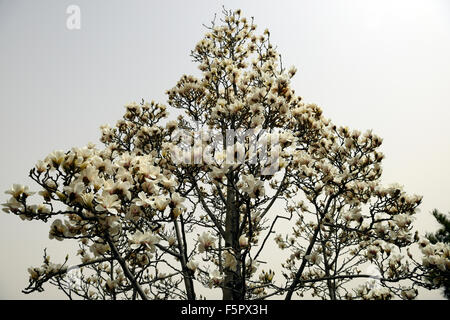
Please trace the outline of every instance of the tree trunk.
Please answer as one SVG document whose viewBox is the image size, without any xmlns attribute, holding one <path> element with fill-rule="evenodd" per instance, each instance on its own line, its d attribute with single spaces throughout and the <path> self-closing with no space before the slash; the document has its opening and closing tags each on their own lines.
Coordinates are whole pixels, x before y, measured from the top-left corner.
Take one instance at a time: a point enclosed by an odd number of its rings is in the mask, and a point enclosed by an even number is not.
<svg viewBox="0 0 450 320">
<path fill-rule="evenodd" d="M 234 177 L 233 173 L 229 173 L 227 177 L 229 184 L 227 188 L 227 196 L 225 226 L 225 249 L 230 249 L 235 254 L 240 252 L 238 237 L 239 239 L 239 214 L 236 203 L 236 193 L 231 185 L 234 181 Z M 244 300 L 240 262 L 240 258 L 238 255 L 236 258 L 238 262 L 237 264 L 236 271 L 225 269 L 225 275 L 223 291 L 223 300 Z"/>
<path fill-rule="evenodd" d="M 192 273 L 187 267 L 187 260 L 186 249 L 176 218 L 173 219 L 173 220 L 177 238 L 180 255 L 180 261 L 182 268 L 182 273 L 184 281 L 188 300 L 195 300 L 196 298 L 193 281 L 192 277 Z"/>
</svg>

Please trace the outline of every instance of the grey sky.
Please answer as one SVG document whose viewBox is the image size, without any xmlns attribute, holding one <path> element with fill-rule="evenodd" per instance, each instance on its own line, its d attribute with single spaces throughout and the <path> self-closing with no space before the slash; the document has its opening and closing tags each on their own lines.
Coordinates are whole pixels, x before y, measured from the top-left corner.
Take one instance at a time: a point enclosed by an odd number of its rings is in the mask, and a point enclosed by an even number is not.
<svg viewBox="0 0 450 320">
<path fill-rule="evenodd" d="M 383 182 L 387 183 L 398 182 L 409 192 L 424 195 L 424 200 L 416 220 L 420 231 L 431 231 L 438 226 L 428 214 L 434 207 L 446 213 L 450 210 L 450 132 L 448 128 L 450 101 L 450 2 L 445 0 L 363 1 L 327 1 L 323 0 L 281 1 L 78 1 L 44 0 L 40 1 L 2 0 L 0 4 L 0 144 L 2 148 L 0 190 L 6 190 L 13 182 L 37 187 L 27 177 L 29 169 L 53 150 L 85 145 L 89 141 L 99 144 L 99 125 L 106 123 L 114 124 L 122 115 L 124 103 L 146 99 L 166 103 L 165 91 L 173 86 L 182 74 L 199 73 L 189 56 L 190 51 L 205 32 L 202 23 L 208 23 L 223 4 L 230 9 L 242 8 L 244 16 L 254 16 L 259 31 L 269 28 L 272 40 L 282 55 L 284 64 L 296 66 L 299 70 L 293 82 L 296 92 L 307 101 L 319 104 L 334 123 L 361 130 L 372 129 L 384 139 L 382 150 L 385 154 Z M 27 267 L 40 264 L 44 246 L 55 260 L 64 258 L 66 245 L 48 238 L 48 225 L 32 222 L 23 222 L 16 217 L 0 212 L 0 299 L 62 297 L 53 291 L 42 295 L 23 296 L 20 292 L 27 284 Z M 81 30 L 66 29 L 66 8 L 73 3 L 81 8 Z M 421 298 L 440 298 L 436 291 Z M 4 202 L 8 197 L 2 193 L 0 201 Z"/>
</svg>

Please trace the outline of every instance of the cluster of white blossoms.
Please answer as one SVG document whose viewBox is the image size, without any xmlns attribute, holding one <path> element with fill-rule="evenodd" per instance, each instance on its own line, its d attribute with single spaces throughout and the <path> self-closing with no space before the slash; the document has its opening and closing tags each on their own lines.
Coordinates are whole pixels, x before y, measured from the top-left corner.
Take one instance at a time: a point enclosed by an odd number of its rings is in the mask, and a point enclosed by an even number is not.
<svg viewBox="0 0 450 320">
<path fill-rule="evenodd" d="M 271 117 L 268 113 L 267 105 L 270 105 L 270 109 L 283 117 L 287 117 L 289 109 L 288 105 L 293 98 L 293 94 L 289 87 L 289 79 L 296 73 L 293 67 L 288 74 L 277 70 L 279 56 L 270 43 L 268 33 L 260 36 L 254 35 L 256 26 L 245 18 L 240 18 L 238 14 L 233 14 L 230 23 L 221 27 L 217 26 L 211 27 L 210 32 L 198 43 L 193 52 L 194 60 L 200 63 L 199 67 L 202 72 L 202 79 L 197 79 L 192 76 L 183 76 L 175 87 L 168 91 L 170 105 L 187 110 L 187 114 L 199 120 L 205 119 L 209 125 L 216 126 L 223 121 L 228 121 L 232 118 L 242 122 L 242 127 L 254 128 L 262 125 Z M 214 87 L 214 83 L 219 83 L 218 90 Z M 230 49 L 234 54 L 230 58 Z M 254 85 L 259 81 L 261 86 Z M 201 112 L 207 110 L 211 113 Z M 260 50 L 265 46 L 266 50 Z"/>
<path fill-rule="evenodd" d="M 5 193 L 12 196 L 3 206 L 3 211 L 15 214 L 26 220 L 39 219 L 45 221 L 59 215 L 64 218 L 54 219 L 50 226 L 49 239 L 82 239 L 82 246 L 86 246 L 93 256 L 82 254 L 82 263 L 89 264 L 97 259 L 112 255 L 111 246 L 104 239 L 104 231 L 112 236 L 113 241 L 118 241 L 116 245 L 120 245 L 120 239 L 127 237 L 123 229 L 130 230 L 131 226 L 147 221 L 143 229 L 153 228 L 152 219 L 160 219 L 171 221 L 178 218 L 186 209 L 183 203 L 185 199 L 175 189 L 178 184 L 173 174 L 162 169 L 158 164 L 159 160 L 150 154 L 144 155 L 137 151 L 120 151 L 114 142 L 102 151 L 91 144 L 82 148 L 74 148 L 67 152 L 59 151 L 52 152 L 43 160 L 39 161 L 29 175 L 43 188 L 38 194 L 44 199 L 42 203 L 32 204 L 34 192 L 30 192 L 27 186 L 15 185 Z M 141 246 L 153 254 L 163 235 L 154 234 L 149 231 L 142 232 L 136 231 L 130 237 L 129 249 L 133 250 Z M 139 260 L 141 256 L 148 260 L 142 266 L 149 266 L 148 255 L 139 254 L 132 258 Z M 54 210 L 57 201 L 66 206 L 65 210 Z M 169 246 L 176 242 L 169 236 L 163 236 Z M 34 272 L 30 280 L 40 285 Z M 31 269 L 42 275 L 41 269 Z M 54 269 L 47 269 L 46 275 Z"/>
<path fill-rule="evenodd" d="M 14 195 L 10 198 L 9 198 L 7 202 L 2 204 L 4 207 L 2 210 L 7 213 L 11 212 L 16 213 L 20 212 L 25 209 L 25 202 L 26 198 L 34 193 L 27 191 L 23 192 L 25 193 L 21 193 L 16 196 Z M 36 216 L 45 217 L 49 215 L 51 211 L 49 207 L 41 203 L 37 204 L 32 204 L 26 206 L 27 211 Z M 33 219 L 29 216 L 24 214 L 18 214 L 22 220 L 29 220 Z M 26 189 L 29 187 L 23 186 L 19 186 Z M 20 185 L 14 185 L 17 187 Z"/>
<path fill-rule="evenodd" d="M 26 199 L 36 193 L 29 191 L 29 187 L 18 184 L 14 184 L 9 190 L 5 191 L 5 193 L 11 195 L 7 202 L 2 204 L 3 208 L 2 210 L 7 213 L 11 212 L 17 214 L 21 212 L 25 209 L 26 205 Z M 32 205 L 27 207 L 28 210 L 36 214 L 40 214 L 47 215 L 50 211 L 48 208 L 41 204 L 38 205 Z M 31 220 L 26 216 L 28 215 L 20 214 L 18 215 L 24 220 Z"/>
<path fill-rule="evenodd" d="M 171 175 L 167 176 L 162 173 L 160 168 L 154 165 L 156 160 L 150 155 L 140 156 L 132 155 L 127 152 L 116 156 L 110 148 L 100 151 L 91 146 L 79 149 L 75 148 L 61 156 L 61 152 L 54 152 L 48 156 L 44 162 L 39 163 L 39 170 L 35 170 L 33 176 L 45 189 L 39 193 L 45 200 L 44 205 L 53 200 L 59 200 L 72 207 L 81 208 L 86 216 L 106 217 L 112 215 L 123 217 L 124 202 L 138 206 L 163 212 L 169 204 L 174 217 L 179 216 L 185 209 L 182 203 L 184 199 L 173 189 L 177 183 L 175 178 Z M 23 209 L 27 198 L 33 194 L 25 187 L 16 185 L 8 192 L 13 196 L 5 205 L 4 211 L 17 213 L 19 209 Z M 48 208 L 36 206 L 26 210 L 23 214 L 33 216 L 32 210 L 48 213 Z M 134 208 L 134 214 L 144 213 L 145 209 L 140 211 Z M 43 165 L 49 170 L 44 174 L 42 170 Z"/>
<path fill-rule="evenodd" d="M 274 239 L 279 248 L 284 249 L 288 248 L 293 252 L 283 265 L 288 272 L 284 274 L 287 279 L 294 277 L 302 271 L 300 279 L 305 282 L 320 276 L 311 276 L 317 266 L 326 270 L 330 264 L 340 260 L 342 273 L 350 279 L 359 275 L 350 268 L 354 262 L 381 261 L 387 263 L 383 270 L 383 276 L 391 280 L 410 277 L 417 263 L 413 258 L 409 261 L 401 254 L 393 254 L 417 241 L 417 235 L 414 235 L 412 223 L 422 197 L 415 195 L 407 195 L 399 184 L 384 187 L 379 184 L 383 155 L 377 150 L 382 140 L 370 131 L 362 134 L 358 131 L 352 131 L 345 127 L 337 127 L 328 121 L 323 121 L 317 126 L 319 135 L 317 140 L 304 149 L 298 148 L 292 155 L 291 167 L 296 190 L 303 192 L 307 202 L 294 203 L 287 206 L 288 211 L 296 214 L 299 218 L 291 236 L 277 235 Z M 376 299 L 387 299 L 394 296 L 392 289 L 383 287 L 382 289 L 368 289 L 357 296 L 361 298 Z M 444 247 L 448 251 L 448 245 L 439 244 L 436 254 L 431 260 L 432 264 L 438 263 L 443 272 L 446 259 Z M 400 298 L 415 298 L 414 290 L 409 288 L 401 291 Z M 305 253 L 305 243 L 316 242 L 309 254 Z M 345 253 L 355 257 L 347 257 L 340 251 L 346 246 Z M 317 290 L 326 297 L 327 290 Z M 301 266 L 303 261 L 308 261 L 310 265 Z M 339 239 L 338 244 L 327 239 Z M 423 260 L 423 266 L 428 263 L 426 256 Z M 305 291 L 310 287 L 304 286 Z"/>
<path fill-rule="evenodd" d="M 248 174 L 250 175 L 244 175 L 243 174 L 242 179 L 237 185 L 237 187 L 241 189 L 242 191 L 243 192 L 248 194 L 250 198 L 254 198 L 261 197 L 265 195 L 264 181 L 258 180 L 260 179 L 255 179 L 254 175 Z"/>
<path fill-rule="evenodd" d="M 438 269 L 443 272 L 450 271 L 450 250 L 449 246 L 442 243 L 431 244 L 426 238 L 419 240 L 419 246 L 423 255 L 422 262 L 425 267 L 433 267 Z"/>
<path fill-rule="evenodd" d="M 60 264 L 55 264 L 49 261 L 45 262 L 41 267 L 32 267 L 28 268 L 28 271 L 30 275 L 30 278 L 37 280 L 43 277 L 62 273 L 66 271 L 68 267 L 65 267 Z"/>
<path fill-rule="evenodd" d="M 358 296 L 365 300 L 389 300 L 393 298 L 394 296 L 393 294 L 388 288 L 384 287 L 379 287 L 367 288 L 367 286 L 365 285 L 361 285 L 356 291 L 356 296 Z"/>
</svg>

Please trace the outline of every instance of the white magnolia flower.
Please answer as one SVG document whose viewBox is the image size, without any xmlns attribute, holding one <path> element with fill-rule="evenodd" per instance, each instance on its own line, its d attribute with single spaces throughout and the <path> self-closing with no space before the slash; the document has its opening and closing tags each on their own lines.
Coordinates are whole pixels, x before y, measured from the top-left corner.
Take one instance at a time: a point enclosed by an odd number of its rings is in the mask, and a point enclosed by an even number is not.
<svg viewBox="0 0 450 320">
<path fill-rule="evenodd" d="M 265 282 L 263 283 L 268 283 L 272 282 L 273 278 L 275 273 L 271 270 L 270 270 L 267 272 L 266 272 L 263 270 L 261 274 L 259 276 L 260 281 Z"/>
<path fill-rule="evenodd" d="M 86 253 L 82 255 L 81 260 L 82 263 L 87 263 L 93 260 L 93 258 L 87 253 Z"/>
<path fill-rule="evenodd" d="M 142 214 L 142 209 L 141 211 L 140 207 L 135 204 L 131 204 L 131 205 L 125 217 L 126 219 L 134 221 L 137 221 Z"/>
<path fill-rule="evenodd" d="M 417 295 L 418 293 L 416 289 L 410 288 L 412 289 L 407 290 L 403 290 L 401 293 L 402 297 L 409 300 L 414 299 Z"/>
<path fill-rule="evenodd" d="M 182 205 L 182 202 L 184 202 L 185 198 L 181 197 L 178 193 L 173 193 L 171 197 L 171 202 L 170 200 L 171 206 L 171 213 L 175 219 L 180 215 L 181 215 L 184 210 L 186 209 L 184 205 Z"/>
<path fill-rule="evenodd" d="M 105 288 L 106 290 L 111 292 L 112 291 L 118 286 L 118 281 L 116 280 L 107 279 L 105 284 Z"/>
<path fill-rule="evenodd" d="M 142 185 L 142 189 L 146 191 L 149 194 L 158 194 L 159 192 L 159 188 L 156 183 L 152 180 L 147 178 L 145 178 L 145 182 Z"/>
<path fill-rule="evenodd" d="M 113 169 L 113 165 L 110 159 L 107 159 L 105 160 L 98 156 L 94 156 L 91 160 L 92 165 L 100 172 L 105 172 L 103 173 L 111 174 L 114 172 Z"/>
<path fill-rule="evenodd" d="M 141 207 L 141 206 L 145 207 L 150 206 L 153 204 L 153 201 L 147 197 L 146 193 L 142 191 L 138 193 L 138 198 L 134 199 L 134 203 L 138 206 Z"/>
<path fill-rule="evenodd" d="M 429 256 L 433 255 L 434 253 L 434 251 L 432 245 L 428 244 L 424 246 L 421 250 L 424 255 L 428 257 Z"/>
<path fill-rule="evenodd" d="M 47 162 L 40 160 L 36 163 L 35 167 L 39 174 L 40 173 L 41 173 L 47 170 L 48 164 Z"/>
<path fill-rule="evenodd" d="M 296 73 L 297 72 L 297 68 L 295 66 L 291 66 L 288 71 L 289 76 L 292 78 Z"/>
<path fill-rule="evenodd" d="M 260 180 L 256 180 L 253 175 L 249 174 L 250 175 L 244 175 L 242 176 L 243 182 L 246 184 L 242 187 L 243 192 L 247 193 L 251 198 L 256 198 L 262 196 L 266 195 L 265 194 L 264 182 Z"/>
<path fill-rule="evenodd" d="M 116 175 L 116 179 L 117 179 L 123 182 L 133 183 L 133 177 L 131 173 L 126 169 L 122 167 L 120 167 L 117 171 Z"/>
<path fill-rule="evenodd" d="M 310 263 L 319 265 L 320 264 L 322 260 L 322 256 L 317 252 L 315 252 L 308 255 L 304 257 L 310 262 Z"/>
<path fill-rule="evenodd" d="M 120 223 L 119 222 L 119 217 L 117 216 L 107 216 L 107 217 L 100 220 L 101 224 L 109 229 L 109 233 L 113 235 L 119 233 L 122 227 Z"/>
<path fill-rule="evenodd" d="M 29 270 L 28 271 L 30 275 L 30 277 L 31 279 L 36 280 L 44 273 L 40 268 L 36 268 L 31 267 L 27 269 Z"/>
<path fill-rule="evenodd" d="M 286 146 L 291 144 L 294 140 L 295 139 L 292 133 L 288 131 L 286 131 L 279 134 L 279 142 L 282 146 Z"/>
<path fill-rule="evenodd" d="M 198 263 L 193 260 L 190 260 L 186 265 L 186 267 L 194 272 L 195 272 L 198 267 Z"/>
<path fill-rule="evenodd" d="M 421 238 L 418 242 L 418 243 L 421 249 L 422 248 L 423 248 L 429 245 L 430 243 L 430 241 L 426 238 Z"/>
<path fill-rule="evenodd" d="M 130 239 L 131 244 L 131 249 L 135 249 L 139 248 L 142 244 L 146 246 L 150 251 L 150 252 L 154 252 L 155 250 L 155 244 L 159 243 L 160 240 L 158 236 L 155 235 L 151 232 L 147 232 L 143 233 L 140 231 L 138 231 L 128 238 Z"/>
<path fill-rule="evenodd" d="M 185 198 L 184 198 L 179 195 L 180 194 L 176 192 L 172 194 L 171 199 L 171 203 L 176 207 L 180 206 L 183 201 L 184 203 Z"/>
<path fill-rule="evenodd" d="M 131 193 L 129 190 L 132 186 L 130 182 L 128 181 L 117 181 L 114 186 L 112 192 L 113 193 L 120 195 L 122 195 L 126 197 L 130 200 L 131 200 Z"/>
<path fill-rule="evenodd" d="M 147 178 L 154 180 L 160 179 L 161 177 L 160 168 L 147 163 L 145 163 L 139 165 L 139 173 L 143 175 Z"/>
<path fill-rule="evenodd" d="M 178 126 L 178 122 L 175 120 L 171 120 L 173 121 L 168 121 L 166 125 L 166 128 L 171 131 L 175 130 Z"/>
<path fill-rule="evenodd" d="M 245 235 L 241 235 L 239 239 L 239 243 L 240 247 L 247 247 L 248 245 L 248 239 Z"/>
<path fill-rule="evenodd" d="M 117 209 L 119 209 L 121 203 L 116 194 L 110 194 L 106 192 L 104 192 L 102 196 L 97 199 L 98 203 L 98 204 L 95 208 L 95 210 L 102 212 L 104 211 L 108 211 L 112 213 L 117 214 Z"/>
<path fill-rule="evenodd" d="M 55 239 L 60 241 L 62 240 L 61 236 L 69 236 L 70 234 L 67 227 L 66 226 L 60 219 L 55 219 L 50 227 L 49 235 L 49 239 Z"/>
<path fill-rule="evenodd" d="M 386 300 L 391 298 L 392 297 L 392 293 L 390 292 L 388 288 L 384 287 L 377 287 L 379 286 L 375 287 L 371 290 L 369 292 L 366 296 L 365 298 L 370 299 L 379 299 Z"/>
<path fill-rule="evenodd" d="M 85 183 L 86 184 L 92 183 L 92 182 L 98 178 L 98 171 L 94 166 L 90 165 L 87 168 L 82 171 L 79 179 Z"/>
<path fill-rule="evenodd" d="M 437 255 L 432 255 L 428 257 L 428 264 L 434 265 L 442 271 L 446 271 L 446 260 L 443 256 Z"/>
<path fill-rule="evenodd" d="M 132 112 L 139 113 L 141 112 L 141 108 L 139 104 L 135 102 L 131 102 L 129 103 L 124 106 L 127 110 L 127 111 Z"/>
<path fill-rule="evenodd" d="M 253 128 L 258 127 L 262 125 L 264 121 L 264 116 L 261 114 L 257 115 L 255 115 L 252 117 L 251 126 Z"/>
<path fill-rule="evenodd" d="M 176 180 L 172 178 L 172 179 L 163 178 L 160 182 L 164 188 L 168 190 L 172 190 L 176 185 Z"/>
<path fill-rule="evenodd" d="M 84 193 L 80 195 L 81 204 L 82 204 L 86 207 L 90 209 L 93 207 L 93 202 L 95 195 L 92 193 Z"/>
<path fill-rule="evenodd" d="M 210 281 L 209 286 L 210 288 L 219 286 L 222 283 L 223 279 L 223 275 L 218 271 L 220 270 L 213 270 L 213 271 L 209 273 Z"/>
<path fill-rule="evenodd" d="M 403 228 L 408 227 L 411 222 L 411 218 L 409 215 L 405 214 L 399 214 L 393 217 L 394 221 L 399 228 Z"/>
<path fill-rule="evenodd" d="M 164 211 L 169 203 L 170 201 L 167 197 L 159 196 L 161 197 L 156 197 L 153 204 L 156 209 L 160 211 Z"/>
<path fill-rule="evenodd" d="M 85 184 L 81 181 L 76 180 L 73 182 L 68 186 L 64 187 L 64 191 L 70 196 L 73 196 L 73 198 L 77 199 L 84 193 L 85 189 Z"/>
<path fill-rule="evenodd" d="M 62 164 L 62 163 L 65 159 L 66 154 L 65 153 L 64 151 L 60 150 L 56 150 L 49 154 L 45 160 L 46 162 L 50 163 L 54 166 L 57 167 Z"/>
<path fill-rule="evenodd" d="M 13 197 L 12 197 L 6 202 L 1 205 L 5 207 L 2 210 L 7 213 L 16 211 L 22 207 L 22 204 Z"/>
<path fill-rule="evenodd" d="M 30 196 L 34 194 L 34 192 L 30 192 L 28 186 L 24 186 L 19 184 L 13 184 L 13 185 L 10 189 L 10 190 L 5 191 L 6 194 L 10 194 L 12 196 L 17 199 L 18 197 L 22 195 L 22 194 L 26 196 Z"/>
<path fill-rule="evenodd" d="M 95 243 L 91 245 L 89 249 L 93 254 L 96 257 L 104 255 L 104 254 L 110 250 L 110 248 L 108 244 Z"/>
<path fill-rule="evenodd" d="M 215 248 L 215 239 L 209 232 L 205 232 L 200 236 L 198 238 L 198 249 L 200 253 L 202 253 L 210 249 L 211 248 Z"/>
<path fill-rule="evenodd" d="M 379 247 L 372 245 L 368 247 L 366 251 L 366 257 L 370 260 L 377 257 L 378 254 L 380 250 L 379 251 Z"/>
</svg>

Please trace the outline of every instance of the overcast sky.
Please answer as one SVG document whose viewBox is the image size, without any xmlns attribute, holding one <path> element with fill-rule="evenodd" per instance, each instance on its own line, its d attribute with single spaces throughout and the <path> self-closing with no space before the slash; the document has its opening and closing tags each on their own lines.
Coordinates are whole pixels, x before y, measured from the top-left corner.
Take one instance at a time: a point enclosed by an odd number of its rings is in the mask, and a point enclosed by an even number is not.
<svg viewBox="0 0 450 320">
<path fill-rule="evenodd" d="M 122 115 L 125 103 L 143 99 L 166 103 L 165 91 L 174 86 L 182 74 L 199 73 L 189 56 L 190 51 L 206 32 L 202 25 L 210 22 L 223 4 L 230 9 L 242 8 L 244 16 L 254 16 L 259 32 L 268 27 L 286 66 L 295 65 L 299 70 L 291 85 L 305 101 L 318 103 L 334 123 L 361 130 L 371 129 L 384 139 L 382 150 L 385 154 L 383 183 L 399 182 L 407 191 L 425 196 L 416 223 L 420 231 L 433 231 L 438 226 L 430 216 L 431 209 L 450 212 L 450 131 L 448 127 L 450 112 L 450 0 L 358 1 L 303 0 L 299 1 L 133 1 L 74 1 L 50 0 L 40 1 L 0 0 L 0 145 L 2 149 L 0 160 L 0 190 L 6 190 L 14 183 L 29 184 L 32 189 L 36 187 L 27 176 L 30 168 L 53 150 L 82 146 L 91 141 L 99 144 L 99 125 L 106 123 L 114 124 Z M 0 212 L 0 299 L 48 298 L 63 297 L 52 289 L 43 295 L 24 295 L 19 292 L 28 284 L 27 267 L 41 265 L 44 247 L 55 260 L 62 260 L 68 248 L 63 243 L 48 239 L 48 226 L 38 222 L 23 222 L 17 217 Z M 68 16 L 66 10 L 69 5 L 77 5 L 81 11 L 80 30 L 68 30 L 66 23 Z M 423 298 L 441 298 L 437 291 L 419 296 Z M 1 204 L 8 199 L 3 192 L 0 196 Z"/>
</svg>

